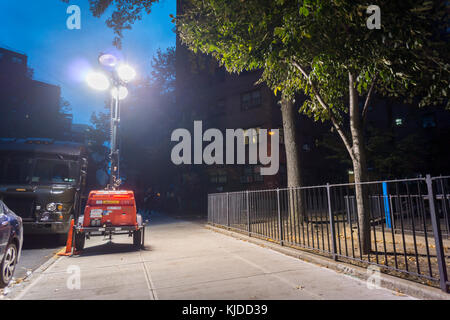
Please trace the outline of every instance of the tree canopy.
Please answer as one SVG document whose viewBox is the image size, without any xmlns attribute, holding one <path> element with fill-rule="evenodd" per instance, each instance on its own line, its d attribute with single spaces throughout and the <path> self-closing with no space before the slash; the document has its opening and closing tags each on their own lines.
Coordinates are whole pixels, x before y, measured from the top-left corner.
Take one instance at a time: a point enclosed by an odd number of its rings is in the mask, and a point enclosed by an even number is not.
<svg viewBox="0 0 450 320">
<path fill-rule="evenodd" d="M 362 183 L 367 180 L 366 148 L 364 141 L 364 120 L 374 92 L 391 97 L 403 97 L 408 102 L 418 102 L 420 106 L 445 104 L 448 108 L 449 70 L 447 29 L 448 25 L 446 1 L 430 1 L 416 0 L 394 1 L 385 0 L 377 1 L 377 9 L 381 11 L 380 28 L 369 28 L 368 18 L 373 19 L 367 13 L 370 4 L 361 0 L 276 0 L 272 1 L 254 0 L 239 1 L 191 0 L 185 3 L 175 20 L 181 40 L 192 50 L 212 55 L 231 72 L 259 69 L 264 70 L 260 81 L 266 82 L 275 92 L 282 92 L 283 101 L 294 99 L 299 94 L 306 96 L 300 108 L 301 112 L 317 120 L 330 120 L 348 151 L 354 167 L 355 187 L 359 225 L 361 229 L 361 251 L 366 255 L 370 250 L 370 228 L 367 197 Z M 363 104 L 359 103 L 359 96 L 366 96 Z"/>
<path fill-rule="evenodd" d="M 448 42 L 443 42 L 447 25 L 445 2 L 425 2 L 417 0 L 397 1 L 377 1 L 381 11 L 381 30 L 367 28 L 366 1 L 285 0 L 267 1 L 256 0 L 240 1 L 191 0 L 187 2 L 183 12 L 177 16 L 176 20 L 182 41 L 192 49 L 214 55 L 231 73 L 260 68 L 264 69 L 263 78 L 274 90 L 292 96 L 301 91 L 310 97 L 301 107 L 302 111 L 318 120 L 339 117 L 338 111 L 347 109 L 348 71 L 355 73 L 358 93 L 368 93 L 375 79 L 377 92 L 392 96 L 405 96 L 409 101 L 420 96 L 421 105 L 448 103 L 449 73 Z"/>
<path fill-rule="evenodd" d="M 159 48 L 156 53 L 153 57 L 151 63 L 152 68 L 150 81 L 153 85 L 158 87 L 158 92 L 164 94 L 175 91 L 175 78 L 176 72 L 175 67 L 176 67 L 175 63 L 176 55 L 175 51 L 175 47 L 170 47 L 163 51 Z"/>
</svg>

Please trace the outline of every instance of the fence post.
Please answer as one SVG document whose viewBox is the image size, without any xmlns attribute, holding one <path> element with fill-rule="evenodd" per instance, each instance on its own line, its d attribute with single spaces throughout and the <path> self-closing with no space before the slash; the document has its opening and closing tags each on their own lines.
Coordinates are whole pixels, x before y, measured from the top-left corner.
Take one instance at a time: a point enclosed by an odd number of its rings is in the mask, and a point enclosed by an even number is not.
<svg viewBox="0 0 450 320">
<path fill-rule="evenodd" d="M 213 195 L 210 195 L 211 207 L 211 222 L 214 226 L 215 222 L 214 224 L 215 218 L 214 220 L 215 216 L 215 212 L 214 208 L 215 202 L 214 204 L 214 199 Z"/>
<path fill-rule="evenodd" d="M 282 220 L 280 207 L 280 203 L 279 188 L 277 188 L 277 207 L 278 221 L 279 229 L 280 245 L 283 245 L 283 235 Z"/>
<path fill-rule="evenodd" d="M 210 210 L 211 204 L 210 200 L 210 196 L 208 193 L 207 198 L 208 209 L 207 216 L 207 223 L 211 223 L 210 215 L 211 213 L 211 208 Z"/>
<path fill-rule="evenodd" d="M 444 253 L 443 248 L 442 236 L 440 228 L 440 222 L 436 214 L 435 203 L 433 188 L 433 183 L 430 175 L 428 173 L 426 176 L 426 181 L 428 192 L 428 198 L 432 225 L 434 238 L 435 240 L 436 252 L 440 277 L 440 286 L 443 291 L 448 293 L 449 289 L 447 284 L 448 278 Z"/>
<path fill-rule="evenodd" d="M 249 192 L 247 189 L 246 194 L 246 201 L 247 217 L 248 235 L 251 236 L 250 222 L 250 218 L 249 203 Z"/>
<path fill-rule="evenodd" d="M 227 226 L 228 230 L 230 228 L 229 213 L 229 194 L 227 191 L 226 196 L 227 210 L 226 215 L 227 213 Z"/>
<path fill-rule="evenodd" d="M 330 186 L 328 182 L 326 185 L 327 194 L 328 210 L 328 211 L 330 223 L 330 231 L 332 243 L 332 252 L 333 258 L 336 262 L 337 260 L 337 251 L 335 235 L 335 230 L 334 219 L 331 204 Z"/>
<path fill-rule="evenodd" d="M 450 220 L 448 215 L 447 202 L 447 195 L 446 190 L 444 187 L 442 176 L 442 174 L 440 178 L 439 177 L 441 187 L 442 197 L 442 205 L 446 227 L 447 233 L 447 238 L 449 238 L 450 236 Z"/>
</svg>

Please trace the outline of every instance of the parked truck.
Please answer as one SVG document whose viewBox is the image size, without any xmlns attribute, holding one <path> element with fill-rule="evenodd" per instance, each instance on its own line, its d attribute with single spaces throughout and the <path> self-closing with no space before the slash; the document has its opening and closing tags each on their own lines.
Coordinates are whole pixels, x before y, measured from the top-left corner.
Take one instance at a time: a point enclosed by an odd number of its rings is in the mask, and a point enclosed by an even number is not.
<svg viewBox="0 0 450 320">
<path fill-rule="evenodd" d="M 82 196 L 86 185 L 87 165 L 87 155 L 83 144 L 64 141 L 56 141 L 52 139 L 29 139 L 0 139 L 0 197 L 10 209 L 22 218 L 24 227 L 24 234 L 53 234 L 62 236 L 67 234 L 70 227 L 70 221 L 82 211 Z"/>
</svg>

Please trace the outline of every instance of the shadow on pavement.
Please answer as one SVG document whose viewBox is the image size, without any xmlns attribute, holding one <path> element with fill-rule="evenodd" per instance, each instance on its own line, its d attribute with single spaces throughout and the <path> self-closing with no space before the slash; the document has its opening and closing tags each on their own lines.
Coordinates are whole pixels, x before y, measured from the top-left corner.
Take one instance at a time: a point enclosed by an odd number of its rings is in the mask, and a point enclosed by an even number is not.
<svg viewBox="0 0 450 320">
<path fill-rule="evenodd" d="M 58 248 L 64 245 L 67 239 L 67 235 L 24 235 L 23 244 L 23 250 L 34 249 L 47 249 Z"/>
<path fill-rule="evenodd" d="M 145 247 L 140 249 L 135 248 L 132 243 L 132 238 L 128 238 L 130 239 L 130 243 L 116 243 L 113 241 L 108 240 L 110 239 L 105 239 L 105 243 L 98 245 L 87 247 L 75 256 L 93 256 L 113 254 L 121 253 L 134 252 L 141 250 L 146 251 L 151 251 L 151 247 L 149 245 L 145 245 Z M 86 240 L 88 244 L 89 240 Z"/>
</svg>

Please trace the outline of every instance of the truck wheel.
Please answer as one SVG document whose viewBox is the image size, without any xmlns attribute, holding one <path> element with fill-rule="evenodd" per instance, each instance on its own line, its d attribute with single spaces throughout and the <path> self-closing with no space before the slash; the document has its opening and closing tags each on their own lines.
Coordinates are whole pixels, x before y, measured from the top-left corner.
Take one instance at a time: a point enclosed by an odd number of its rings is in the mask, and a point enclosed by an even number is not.
<svg viewBox="0 0 450 320">
<path fill-rule="evenodd" d="M 83 232 L 76 232 L 75 235 L 75 251 L 80 251 L 84 249 L 85 241 L 85 233 Z"/>
<path fill-rule="evenodd" d="M 142 230 L 138 229 L 140 230 L 133 231 L 133 246 L 135 246 L 137 248 L 141 247 L 142 231 Z"/>
<path fill-rule="evenodd" d="M 7 247 L 3 258 L 0 265 L 0 288 L 6 287 L 9 283 L 12 278 L 17 262 L 17 258 L 18 254 L 17 247 L 14 243 L 10 243 Z"/>
</svg>

